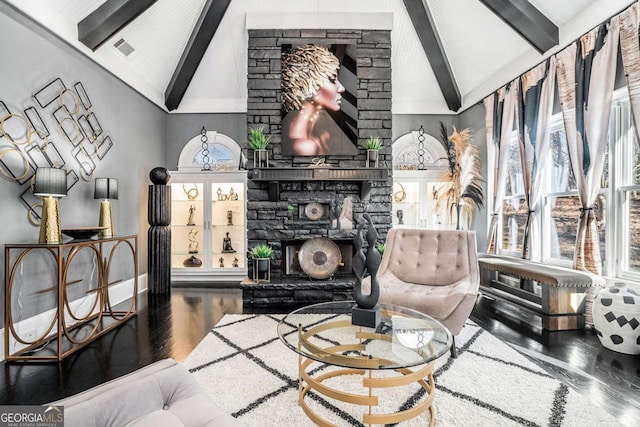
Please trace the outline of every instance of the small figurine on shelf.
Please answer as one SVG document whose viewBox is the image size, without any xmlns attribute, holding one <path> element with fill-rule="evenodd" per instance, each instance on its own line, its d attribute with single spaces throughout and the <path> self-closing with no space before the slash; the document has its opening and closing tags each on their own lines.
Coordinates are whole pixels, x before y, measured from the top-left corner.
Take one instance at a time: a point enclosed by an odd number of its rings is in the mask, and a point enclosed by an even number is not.
<svg viewBox="0 0 640 427">
<path fill-rule="evenodd" d="M 227 225 L 233 225 L 233 211 L 231 210 L 227 210 Z"/>
<path fill-rule="evenodd" d="M 232 267 L 236 268 L 239 267 L 239 261 L 237 257 L 234 257 L 233 261 L 232 262 Z"/>
<path fill-rule="evenodd" d="M 398 223 L 399 225 L 403 225 L 404 224 L 403 219 L 404 216 L 403 211 L 402 209 L 398 209 L 396 213 L 398 219 Z"/>
<path fill-rule="evenodd" d="M 237 252 L 233 248 L 231 244 L 231 239 L 229 236 L 229 232 L 226 232 L 226 237 L 223 238 L 223 248 L 222 252 L 225 253 L 233 253 Z"/>
<path fill-rule="evenodd" d="M 194 220 L 194 216 L 196 208 L 195 205 L 191 204 L 189 210 L 189 215 L 188 220 L 186 225 L 189 226 L 195 226 Z"/>
<path fill-rule="evenodd" d="M 198 233 L 198 229 L 191 229 L 189 232 L 188 236 L 189 244 L 189 253 L 191 254 L 198 253 L 198 248 L 199 244 L 196 237 Z"/>
<path fill-rule="evenodd" d="M 220 268 L 224 268 L 224 258 L 222 257 L 219 258 L 219 264 L 220 262 L 219 266 Z"/>
</svg>

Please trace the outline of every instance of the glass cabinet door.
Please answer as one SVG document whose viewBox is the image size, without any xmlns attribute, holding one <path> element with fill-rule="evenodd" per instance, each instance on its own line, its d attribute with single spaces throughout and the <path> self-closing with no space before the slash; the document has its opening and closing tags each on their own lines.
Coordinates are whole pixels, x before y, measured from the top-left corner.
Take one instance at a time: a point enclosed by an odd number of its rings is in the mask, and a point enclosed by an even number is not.
<svg viewBox="0 0 640 427">
<path fill-rule="evenodd" d="M 204 184 L 197 182 L 185 182 L 183 183 L 171 183 L 172 193 L 171 221 L 172 225 L 172 268 L 198 268 L 203 265 L 205 224 Z"/>
<path fill-rule="evenodd" d="M 212 197 L 211 204 L 211 242 L 212 268 L 245 268 L 245 213 L 244 209 L 245 203 L 245 188 L 244 183 L 238 182 L 230 183 L 211 183 L 211 190 Z"/>
</svg>

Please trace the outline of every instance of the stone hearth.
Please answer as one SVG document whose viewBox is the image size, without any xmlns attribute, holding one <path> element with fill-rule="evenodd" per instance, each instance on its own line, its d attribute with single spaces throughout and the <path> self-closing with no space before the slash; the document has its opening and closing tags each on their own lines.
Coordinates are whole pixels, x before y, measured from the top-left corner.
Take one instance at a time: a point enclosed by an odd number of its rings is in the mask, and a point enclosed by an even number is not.
<svg viewBox="0 0 640 427">
<path fill-rule="evenodd" d="M 243 281 L 241 285 L 243 296 L 243 313 L 260 313 L 277 311 L 282 308 L 290 310 L 307 305 L 320 302 L 353 300 L 353 285 L 355 281 L 355 276 L 337 276 L 333 279 L 323 280 L 311 280 L 303 278 L 289 277 L 272 278 L 271 282 L 257 284 L 250 281 Z"/>
</svg>

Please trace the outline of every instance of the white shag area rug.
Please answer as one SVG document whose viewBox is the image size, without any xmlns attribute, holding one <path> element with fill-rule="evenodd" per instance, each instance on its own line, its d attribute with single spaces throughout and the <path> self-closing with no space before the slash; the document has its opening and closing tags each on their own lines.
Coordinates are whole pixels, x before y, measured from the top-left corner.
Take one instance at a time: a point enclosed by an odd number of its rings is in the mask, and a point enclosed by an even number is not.
<svg viewBox="0 0 640 427">
<path fill-rule="evenodd" d="M 552 377 L 530 360 L 470 321 L 456 339 L 458 358 L 453 360 L 448 353 L 437 360 L 434 370 L 436 389 L 434 401 L 437 426 L 577 426 L 619 426 L 619 422 L 587 399 Z M 298 356 L 281 342 L 277 335 L 277 325 L 282 315 L 226 315 L 183 362 L 210 397 L 247 426 L 273 427 L 290 426 L 314 426 L 297 403 L 298 396 L 297 383 Z M 305 398 L 309 405 L 325 419 L 339 426 L 362 426 L 362 417 L 365 407 L 345 404 L 322 396 L 313 395 Z M 418 386 L 389 389 L 381 398 L 382 412 L 391 412 L 407 408 L 424 397 Z M 361 387 L 361 376 L 334 377 L 329 384 L 355 393 L 366 394 L 368 390 Z M 428 426 L 430 418 L 428 411 L 419 417 L 398 426 Z M 315 363 L 316 372 L 327 372 L 335 368 Z"/>
</svg>

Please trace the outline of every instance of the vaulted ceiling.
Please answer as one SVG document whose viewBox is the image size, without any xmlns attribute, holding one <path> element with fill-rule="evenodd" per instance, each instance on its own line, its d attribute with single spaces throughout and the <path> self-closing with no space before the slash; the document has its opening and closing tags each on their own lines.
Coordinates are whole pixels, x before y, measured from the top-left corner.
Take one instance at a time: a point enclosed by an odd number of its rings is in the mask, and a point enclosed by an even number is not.
<svg viewBox="0 0 640 427">
<path fill-rule="evenodd" d="M 159 106 L 173 112 L 245 112 L 247 101 L 247 57 L 248 29 L 273 28 L 392 28 L 392 111 L 396 114 L 446 114 L 467 109 L 494 90 L 541 61 L 596 25 L 633 3 L 631 0 L 282 0 L 49 0 L 4 0 L 47 28 L 100 64 Z"/>
</svg>

